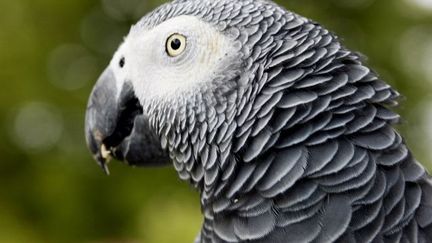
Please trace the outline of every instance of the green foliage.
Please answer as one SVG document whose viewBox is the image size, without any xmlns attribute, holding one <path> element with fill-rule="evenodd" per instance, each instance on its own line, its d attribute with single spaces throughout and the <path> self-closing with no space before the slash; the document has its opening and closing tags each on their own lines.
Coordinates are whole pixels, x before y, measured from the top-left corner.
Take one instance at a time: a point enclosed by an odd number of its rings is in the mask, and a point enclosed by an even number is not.
<svg viewBox="0 0 432 243">
<path fill-rule="evenodd" d="M 200 227 L 201 220 L 198 196 L 187 184 L 180 181 L 172 168 L 158 169 L 132 169 L 118 163 L 112 163 L 112 176 L 106 177 L 96 166 L 85 146 L 83 123 L 87 99 L 92 86 L 132 23 L 146 12 L 160 4 L 160 1 L 130 0 L 121 1 L 115 0 L 85 1 L 68 0 L 16 0 L 0 2 L 0 78 L 2 86 L 0 93 L 0 152 L 0 242 L 192 242 Z M 417 157 L 425 166 L 432 167 L 431 154 L 429 148 L 432 144 L 432 70 L 432 11 L 427 0 L 422 1 L 328 0 L 319 1 L 305 0 L 278 0 L 286 7 L 319 22 L 339 35 L 349 48 L 359 51 L 369 57 L 369 63 L 385 80 L 395 86 L 406 98 L 399 110 L 406 122 L 400 128 Z M 416 6 L 415 1 L 424 4 Z"/>
</svg>

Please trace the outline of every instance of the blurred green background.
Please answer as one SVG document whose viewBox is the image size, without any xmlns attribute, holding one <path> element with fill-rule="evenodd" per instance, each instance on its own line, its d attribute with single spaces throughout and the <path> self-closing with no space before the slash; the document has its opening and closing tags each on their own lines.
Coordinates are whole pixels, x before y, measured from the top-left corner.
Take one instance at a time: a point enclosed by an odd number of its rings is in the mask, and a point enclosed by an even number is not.
<svg viewBox="0 0 432 243">
<path fill-rule="evenodd" d="M 107 177 L 98 168 L 87 151 L 83 134 L 83 122 L 87 98 L 94 83 L 132 23 L 162 2 L 154 0 L 0 0 L 0 7 L 0 189 L 0 242 L 192 242 L 200 227 L 201 220 L 197 195 L 187 184 L 180 181 L 172 168 L 158 169 L 132 169 L 117 163 L 112 164 L 112 175 Z M 294 11 L 320 22 L 341 37 L 349 48 L 359 51 L 369 57 L 369 64 L 388 82 L 395 86 L 406 98 L 398 109 L 406 121 L 399 127 L 419 160 L 427 167 L 432 168 L 432 36 L 432 0 L 396 0 L 388 1 L 366 0 L 279 0 L 281 4 Z"/>
</svg>

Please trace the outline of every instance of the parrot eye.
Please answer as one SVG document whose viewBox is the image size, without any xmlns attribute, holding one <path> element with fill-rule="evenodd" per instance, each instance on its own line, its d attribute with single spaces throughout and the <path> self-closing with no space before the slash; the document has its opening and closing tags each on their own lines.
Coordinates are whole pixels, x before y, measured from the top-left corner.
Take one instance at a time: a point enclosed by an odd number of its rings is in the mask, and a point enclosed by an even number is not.
<svg viewBox="0 0 432 243">
<path fill-rule="evenodd" d="M 172 57 L 176 57 L 183 53 L 186 47 L 186 37 L 182 35 L 178 34 L 172 34 L 168 39 L 166 45 L 166 50 L 169 56 Z"/>
</svg>

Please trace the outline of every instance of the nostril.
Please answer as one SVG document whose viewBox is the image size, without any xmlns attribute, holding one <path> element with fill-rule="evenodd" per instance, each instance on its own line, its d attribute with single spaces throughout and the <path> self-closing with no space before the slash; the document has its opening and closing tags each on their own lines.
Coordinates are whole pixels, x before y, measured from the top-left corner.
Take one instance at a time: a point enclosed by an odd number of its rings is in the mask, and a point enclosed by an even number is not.
<svg viewBox="0 0 432 243">
<path fill-rule="evenodd" d="M 122 69 L 125 65 L 125 57 L 122 57 L 119 62 L 120 69 L 121 67 Z"/>
</svg>

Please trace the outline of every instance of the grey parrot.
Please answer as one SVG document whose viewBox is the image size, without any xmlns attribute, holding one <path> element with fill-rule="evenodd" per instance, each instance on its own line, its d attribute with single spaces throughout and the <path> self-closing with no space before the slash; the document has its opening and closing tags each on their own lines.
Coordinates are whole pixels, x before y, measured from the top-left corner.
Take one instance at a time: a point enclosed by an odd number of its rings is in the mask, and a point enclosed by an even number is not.
<svg viewBox="0 0 432 243">
<path fill-rule="evenodd" d="M 199 191 L 203 224 L 195 242 L 432 242 L 432 179 L 414 158 L 401 136 L 393 127 L 401 118 L 391 109 L 398 104 L 399 94 L 366 66 L 360 55 L 345 48 L 336 36 L 317 23 L 285 9 L 270 1 L 262 0 L 176 0 L 161 6 L 145 16 L 134 26 L 95 85 L 89 100 L 86 117 L 86 141 L 96 160 L 107 171 L 107 163 L 111 157 L 133 166 L 157 166 L 172 163 L 180 178 L 192 184 Z"/>
</svg>

